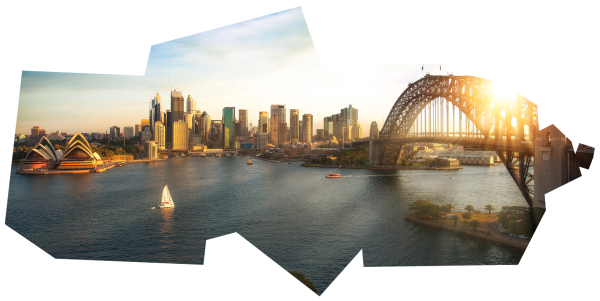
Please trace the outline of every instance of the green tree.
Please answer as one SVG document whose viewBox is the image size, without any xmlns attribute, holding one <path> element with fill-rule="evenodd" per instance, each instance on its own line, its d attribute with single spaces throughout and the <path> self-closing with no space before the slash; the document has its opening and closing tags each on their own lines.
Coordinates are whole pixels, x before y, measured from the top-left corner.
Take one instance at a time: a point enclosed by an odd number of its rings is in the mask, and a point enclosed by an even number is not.
<svg viewBox="0 0 600 301">
<path fill-rule="evenodd" d="M 467 220 L 467 221 L 471 219 L 471 215 L 468 211 L 467 213 L 465 213 L 461 215 L 463 219 Z"/>
<path fill-rule="evenodd" d="M 468 211 L 468 213 L 471 213 L 469 212 L 474 211 L 474 207 L 471 205 L 469 204 L 465 206 L 464 209 Z"/>
<path fill-rule="evenodd" d="M 496 209 L 490 204 L 486 205 L 484 208 L 486 211 L 487 209 L 490 215 L 492 213 L 490 212 Z"/>
<path fill-rule="evenodd" d="M 454 223 L 455 228 L 457 226 L 457 222 L 461 219 L 456 215 L 455 215 L 451 217 L 451 219 Z"/>
<path fill-rule="evenodd" d="M 430 204 L 428 209 L 428 213 L 430 213 L 431 217 L 437 221 L 435 222 L 438 222 L 440 217 L 443 215 L 439 206 L 434 204 Z"/>
<path fill-rule="evenodd" d="M 477 228 L 481 226 L 479 221 L 477 220 L 472 220 L 469 224 L 469 226 L 473 228 L 475 232 L 476 230 L 477 232 Z"/>
<path fill-rule="evenodd" d="M 300 273 L 296 271 L 287 271 L 291 274 L 297 279 L 317 294 L 318 294 L 316 287 L 307 279 L 303 273 Z"/>
<path fill-rule="evenodd" d="M 448 213 L 452 211 L 455 207 L 451 204 L 448 204 L 441 206 L 442 212 L 444 212 Z"/>
</svg>

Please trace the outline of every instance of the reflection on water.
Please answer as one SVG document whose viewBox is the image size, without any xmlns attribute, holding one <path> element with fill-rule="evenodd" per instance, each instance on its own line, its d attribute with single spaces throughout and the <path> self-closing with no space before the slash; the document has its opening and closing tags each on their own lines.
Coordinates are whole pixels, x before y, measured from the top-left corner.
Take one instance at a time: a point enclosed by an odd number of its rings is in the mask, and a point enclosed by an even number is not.
<svg viewBox="0 0 600 301">
<path fill-rule="evenodd" d="M 247 157 L 202 158 L 184 156 L 181 160 L 127 165 L 96 174 L 30 176 L 11 173 L 6 224 L 53 256 L 59 258 L 67 258 L 203 264 L 205 240 L 234 232 L 239 233 L 285 269 L 301 271 L 322 292 L 362 248 L 366 266 L 518 264 L 523 251 L 453 233 L 444 232 L 408 223 L 402 218 L 408 213 L 408 205 L 416 200 L 423 199 L 439 204 L 452 203 L 457 209 L 471 203 L 477 210 L 490 203 L 497 208 L 508 205 L 526 205 L 517 188 L 503 166 L 490 167 L 468 166 L 459 171 L 329 169 L 300 167 L 299 163 L 281 164 L 255 160 L 253 165 L 246 165 Z M 177 207 L 151 210 L 158 205 L 165 185 L 169 187 Z M 335 179 L 324 178 L 331 172 L 342 174 L 343 178 Z"/>
</svg>

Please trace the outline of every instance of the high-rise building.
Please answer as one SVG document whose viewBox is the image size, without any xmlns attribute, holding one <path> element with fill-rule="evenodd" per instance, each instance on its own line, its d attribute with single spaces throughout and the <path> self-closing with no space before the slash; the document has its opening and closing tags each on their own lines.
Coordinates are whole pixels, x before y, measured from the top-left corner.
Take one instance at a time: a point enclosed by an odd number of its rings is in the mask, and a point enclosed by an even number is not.
<svg viewBox="0 0 600 301">
<path fill-rule="evenodd" d="M 312 143 L 313 133 L 313 123 L 312 114 L 304 114 L 303 117 L 303 142 L 306 143 Z"/>
<path fill-rule="evenodd" d="M 316 141 L 323 141 L 323 129 L 319 129 L 315 130 L 317 131 L 316 138 L 317 136 Z"/>
<path fill-rule="evenodd" d="M 239 112 L 239 122 L 241 125 L 241 130 L 239 135 L 238 135 L 242 140 L 246 140 L 248 137 L 248 110 L 244 109 L 240 109 Z"/>
<path fill-rule="evenodd" d="M 222 143 L 223 139 L 223 124 L 222 120 L 212 120 L 211 122 L 210 135 L 211 136 L 210 140 L 211 140 L 213 144 L 213 148 L 218 149 L 222 149 L 223 147 Z"/>
<path fill-rule="evenodd" d="M 287 123 L 279 123 L 278 126 L 278 141 L 279 145 L 285 144 L 287 141 L 287 132 L 288 134 L 287 127 Z"/>
<path fill-rule="evenodd" d="M 222 112 L 223 112 L 222 116 L 223 126 L 223 149 L 230 149 L 235 147 L 233 143 L 235 135 L 234 129 L 235 115 L 235 107 L 225 107 Z"/>
<path fill-rule="evenodd" d="M 236 120 L 234 123 L 234 141 L 236 141 L 243 140 L 242 135 L 242 126 L 241 122 L 240 122 Z"/>
<path fill-rule="evenodd" d="M 270 133 L 269 123 L 270 123 L 268 116 L 268 112 L 262 111 L 260 112 L 259 113 L 259 122 L 258 120 L 259 128 L 258 133 L 266 133 L 266 134 Z"/>
<path fill-rule="evenodd" d="M 149 119 L 142 119 L 141 122 L 142 129 L 143 131 L 144 127 L 148 127 L 149 125 Z"/>
<path fill-rule="evenodd" d="M 157 122 L 163 122 L 162 116 L 162 102 L 159 93 L 157 92 L 156 96 L 151 100 L 151 104 L 150 117 L 149 124 L 154 134 L 154 124 Z"/>
<path fill-rule="evenodd" d="M 377 139 L 378 137 L 378 126 L 376 122 L 377 121 L 372 121 L 370 128 L 370 139 Z"/>
<path fill-rule="evenodd" d="M 268 134 L 266 133 L 260 133 L 258 139 L 258 145 L 259 147 L 266 146 L 268 143 Z"/>
<path fill-rule="evenodd" d="M 299 127 L 299 120 L 300 122 L 299 114 L 299 110 L 297 109 L 290 109 L 290 135 L 289 137 L 290 141 L 295 142 L 299 141 L 300 136 L 299 135 L 300 132 Z"/>
<path fill-rule="evenodd" d="M 39 135 L 40 127 L 38 126 L 34 126 L 31 131 L 30 140 L 36 141 L 36 142 L 40 140 Z"/>
<path fill-rule="evenodd" d="M 303 130 L 303 122 L 301 119 L 299 122 L 299 140 L 300 142 L 304 142 L 303 139 L 304 139 Z"/>
<path fill-rule="evenodd" d="M 135 124 L 135 136 L 139 138 L 142 130 L 142 128 L 141 124 Z"/>
<path fill-rule="evenodd" d="M 270 141 L 274 146 L 278 146 L 280 144 L 279 141 L 279 126 L 280 115 L 276 113 L 272 115 L 270 123 L 271 125 Z"/>
<path fill-rule="evenodd" d="M 356 122 L 356 126 L 353 128 L 355 128 L 354 135 L 354 139 L 361 139 L 363 136 L 363 130 L 361 125 L 360 122 Z"/>
<path fill-rule="evenodd" d="M 160 149 L 165 149 L 165 129 L 166 129 L 162 122 L 158 121 L 156 121 L 154 127 L 155 127 L 154 132 L 154 140 L 157 148 Z"/>
<path fill-rule="evenodd" d="M 194 114 L 192 113 L 184 113 L 184 120 L 188 125 L 188 129 L 190 130 L 194 129 Z"/>
<path fill-rule="evenodd" d="M 197 114 L 196 117 L 197 123 L 198 123 L 196 127 L 195 133 L 201 137 L 201 141 L 204 143 L 205 141 L 210 140 L 210 135 L 211 119 L 208 113 L 206 111 L 201 114 Z"/>
<path fill-rule="evenodd" d="M 192 95 L 188 95 L 187 102 L 187 108 L 186 113 L 191 114 L 195 113 L 196 111 L 196 101 L 190 96 Z"/>
<path fill-rule="evenodd" d="M 128 127 L 124 127 L 124 136 L 127 140 L 128 139 L 134 136 L 134 128 L 130 126 L 126 126 Z"/>
<path fill-rule="evenodd" d="M 149 126 L 145 127 L 141 134 L 141 138 L 142 142 L 149 141 L 149 140 L 153 140 L 152 137 L 152 131 L 151 131 Z"/>
<path fill-rule="evenodd" d="M 46 136 L 46 132 L 45 129 L 40 129 L 39 132 L 39 136 L 40 140 L 41 138 Z"/>
<path fill-rule="evenodd" d="M 333 136 L 333 122 L 329 121 L 325 126 L 324 133 L 324 140 L 326 141 L 330 141 L 332 136 Z"/>
<path fill-rule="evenodd" d="M 166 110 L 166 121 L 165 119 L 166 124 L 165 129 L 166 127 L 165 140 L 165 148 L 168 149 L 172 149 L 173 145 L 173 131 L 172 133 L 173 125 L 173 118 L 172 113 L 170 110 Z"/>
<path fill-rule="evenodd" d="M 189 132 L 188 125 L 186 122 L 182 121 L 176 121 L 174 122 L 173 123 L 173 150 L 187 150 L 188 148 Z"/>
<path fill-rule="evenodd" d="M 120 136 L 120 128 L 117 126 L 112 126 L 110 129 L 110 136 L 113 138 L 119 138 Z"/>
<path fill-rule="evenodd" d="M 174 122 L 184 121 L 184 97 L 179 89 L 171 90 L 171 106 L 170 110 L 171 116 L 169 116 L 169 111 L 167 111 L 167 124 L 166 128 L 167 132 L 166 139 L 166 144 L 167 148 L 174 146 L 174 133 L 173 135 L 174 127 Z"/>
<path fill-rule="evenodd" d="M 271 113 L 270 124 L 272 125 L 270 129 L 271 131 L 271 137 L 270 135 L 271 142 L 275 145 L 277 145 L 273 142 L 278 139 L 278 123 L 286 123 L 286 105 L 274 104 L 272 105 L 271 106 Z M 277 115 L 278 120 L 276 123 L 274 120 L 274 116 Z"/>
</svg>

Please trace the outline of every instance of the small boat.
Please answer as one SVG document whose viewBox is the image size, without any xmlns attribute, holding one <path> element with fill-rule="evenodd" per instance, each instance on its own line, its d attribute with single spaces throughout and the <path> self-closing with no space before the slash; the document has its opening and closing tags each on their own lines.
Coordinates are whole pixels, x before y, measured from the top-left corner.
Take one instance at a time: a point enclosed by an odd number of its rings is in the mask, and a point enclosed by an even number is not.
<svg viewBox="0 0 600 301">
<path fill-rule="evenodd" d="M 174 207 L 174 204 L 167 185 L 166 185 L 163 190 L 162 199 L 161 198 L 161 203 L 159 206 L 159 208 L 165 208 Z"/>
<path fill-rule="evenodd" d="M 454 177 L 450 177 L 450 179 L 454 179 Z"/>
<path fill-rule="evenodd" d="M 205 157 L 208 156 L 204 153 L 201 153 L 200 156 L 201 157 Z"/>
<path fill-rule="evenodd" d="M 183 153 L 181 153 L 181 157 L 185 157 L 186 155 Z"/>
<path fill-rule="evenodd" d="M 175 159 L 181 159 L 179 155 L 177 155 Z"/>
<path fill-rule="evenodd" d="M 150 209 L 155 209 L 155 207 L 151 207 Z"/>
<path fill-rule="evenodd" d="M 248 165 L 252 165 L 254 163 L 249 159 L 247 162 Z"/>
<path fill-rule="evenodd" d="M 221 154 L 220 153 L 216 153 L 215 152 L 214 157 L 221 157 Z"/>
<path fill-rule="evenodd" d="M 339 178 L 343 177 L 339 174 L 330 173 L 330 174 L 325 177 L 329 178 Z"/>
</svg>

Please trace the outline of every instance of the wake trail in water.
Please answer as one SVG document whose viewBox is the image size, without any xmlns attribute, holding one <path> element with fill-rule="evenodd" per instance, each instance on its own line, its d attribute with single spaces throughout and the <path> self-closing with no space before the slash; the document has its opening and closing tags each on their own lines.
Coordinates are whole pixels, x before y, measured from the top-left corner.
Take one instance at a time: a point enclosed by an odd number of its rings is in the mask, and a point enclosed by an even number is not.
<svg viewBox="0 0 600 301">
<path fill-rule="evenodd" d="M 348 175 L 346 176 L 342 176 L 343 178 L 352 177 L 357 177 L 355 178 L 364 177 L 400 177 L 400 175 Z"/>
</svg>

